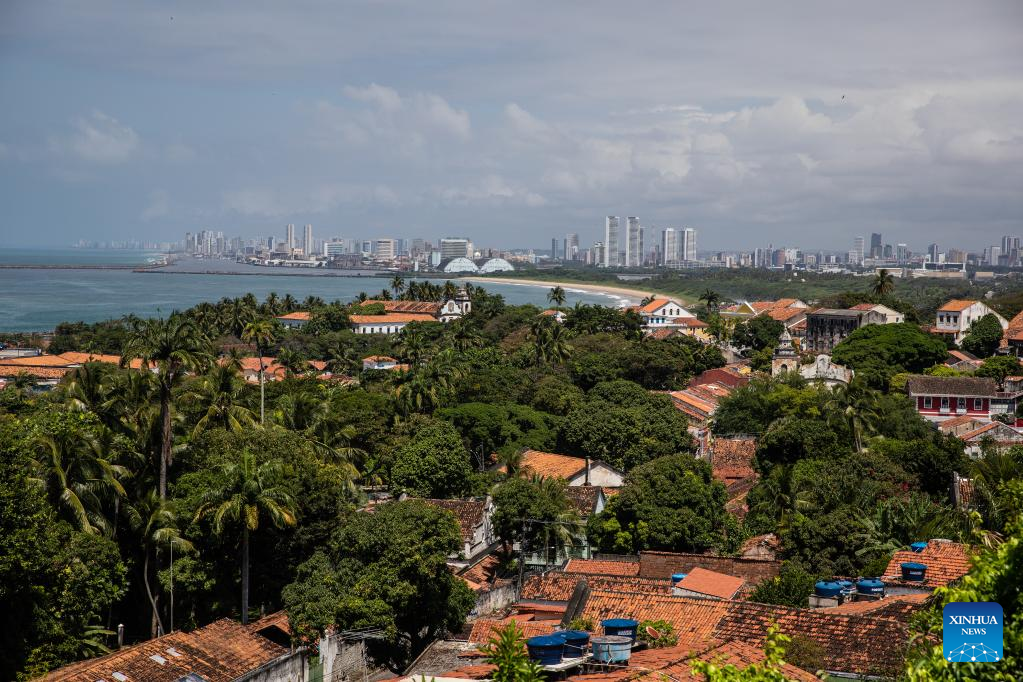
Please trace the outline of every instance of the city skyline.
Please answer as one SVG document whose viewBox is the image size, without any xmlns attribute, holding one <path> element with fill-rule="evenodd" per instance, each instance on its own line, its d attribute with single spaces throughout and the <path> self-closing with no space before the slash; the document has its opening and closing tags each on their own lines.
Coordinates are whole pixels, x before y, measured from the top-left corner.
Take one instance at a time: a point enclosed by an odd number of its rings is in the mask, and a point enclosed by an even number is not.
<svg viewBox="0 0 1023 682">
<path fill-rule="evenodd" d="M 81 6 L 18 2 L 5 5 L 0 31 L 5 50 L 0 66 L 0 196 L 6 209 L 0 244 L 66 244 L 79 238 L 171 240 L 190 228 L 256 234 L 269 224 L 321 225 L 331 233 L 473 234 L 480 242 L 515 234 L 517 248 L 545 244 L 555 235 L 590 232 L 593 216 L 630 206 L 650 226 L 695 224 L 707 248 L 725 248 L 767 233 L 775 243 L 804 242 L 813 234 L 819 248 L 873 232 L 900 233 L 906 243 L 966 238 L 994 245 L 1001 235 L 1021 232 L 1023 65 L 1017 33 L 1023 10 L 1016 2 L 865 4 L 845 8 L 731 3 L 692 11 L 673 3 L 651 5 L 643 16 L 622 5 L 597 3 L 587 8 L 585 22 L 571 5 L 477 9 L 461 2 L 401 7 L 407 20 L 394 27 L 391 10 L 375 5 L 345 8 L 313 3 L 273 7 L 257 13 L 219 6 L 142 5 L 112 1 Z M 642 27 L 643 49 L 607 52 L 607 38 Z M 540 34 L 523 29 L 526 16 L 550 28 Z"/>
</svg>

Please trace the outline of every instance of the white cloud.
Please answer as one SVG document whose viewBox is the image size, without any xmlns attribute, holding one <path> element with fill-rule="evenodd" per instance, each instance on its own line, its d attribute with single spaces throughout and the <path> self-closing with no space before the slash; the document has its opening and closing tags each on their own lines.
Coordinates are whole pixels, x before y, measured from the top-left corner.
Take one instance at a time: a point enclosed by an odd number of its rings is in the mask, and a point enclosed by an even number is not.
<svg viewBox="0 0 1023 682">
<path fill-rule="evenodd" d="M 63 149 L 86 161 L 107 164 L 113 164 L 125 162 L 134 156 L 140 147 L 140 140 L 138 135 L 133 129 L 101 111 L 96 110 L 86 117 L 78 118 L 73 122 L 74 132 L 60 143 Z"/>
</svg>

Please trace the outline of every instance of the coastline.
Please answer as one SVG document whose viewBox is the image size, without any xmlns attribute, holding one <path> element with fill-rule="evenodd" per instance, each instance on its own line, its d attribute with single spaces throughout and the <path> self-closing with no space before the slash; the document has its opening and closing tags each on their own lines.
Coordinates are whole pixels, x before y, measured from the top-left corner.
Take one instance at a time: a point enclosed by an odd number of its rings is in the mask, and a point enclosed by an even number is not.
<svg viewBox="0 0 1023 682">
<path fill-rule="evenodd" d="M 625 307 L 631 305 L 636 305 L 645 298 L 655 293 L 651 290 L 599 284 L 551 281 L 546 280 L 492 277 L 476 277 L 470 276 L 456 278 L 461 281 L 468 281 L 485 285 L 487 282 L 509 285 L 515 285 L 550 288 L 560 286 L 567 291 L 585 292 L 604 295 L 618 300 L 618 307 Z"/>
</svg>

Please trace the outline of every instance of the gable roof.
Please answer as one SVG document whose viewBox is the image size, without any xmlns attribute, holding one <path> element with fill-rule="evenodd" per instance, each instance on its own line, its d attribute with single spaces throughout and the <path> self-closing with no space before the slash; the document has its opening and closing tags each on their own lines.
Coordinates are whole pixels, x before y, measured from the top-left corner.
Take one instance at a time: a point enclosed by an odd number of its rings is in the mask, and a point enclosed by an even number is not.
<svg viewBox="0 0 1023 682">
<path fill-rule="evenodd" d="M 992 397 L 996 397 L 997 383 L 993 378 L 969 377 L 943 377 L 920 375 L 914 375 L 907 380 L 907 390 L 910 395 L 934 395 Z"/>
<path fill-rule="evenodd" d="M 717 624 L 726 614 L 729 602 L 721 600 L 674 596 L 667 591 L 663 593 L 643 593 L 592 589 L 581 617 L 594 619 L 595 624 L 610 618 L 632 618 L 639 621 L 650 620 L 663 620 L 671 624 L 675 633 L 681 637 L 710 640 Z"/>
<path fill-rule="evenodd" d="M 726 438 L 720 437 L 713 440 L 710 447 L 712 469 L 714 478 L 726 482 L 734 480 L 747 478 L 754 475 L 753 463 L 756 447 L 756 438 Z"/>
<path fill-rule="evenodd" d="M 933 588 L 945 586 L 963 577 L 969 570 L 972 560 L 972 550 L 969 546 L 945 540 L 930 540 L 922 552 L 907 550 L 895 552 L 886 569 L 882 581 L 909 584 Z M 914 562 L 927 566 L 924 581 L 902 581 L 901 566 L 902 562 Z"/>
<path fill-rule="evenodd" d="M 257 633 L 266 618 L 247 626 L 225 618 L 188 633 L 180 631 L 125 648 L 107 655 L 73 664 L 50 672 L 45 679 L 63 682 L 95 682 L 99 680 L 113 680 L 115 672 L 123 674 L 129 682 L 175 682 L 194 672 L 209 682 L 229 682 L 277 658 L 290 653 L 288 649 L 277 644 Z M 163 658 L 162 664 L 151 656 Z"/>
<path fill-rule="evenodd" d="M 528 449 L 522 453 L 522 469 L 526 469 L 538 476 L 567 479 L 574 477 L 585 469 L 585 459 L 573 456 Z M 596 463 L 591 461 L 591 466 Z"/>
<path fill-rule="evenodd" d="M 869 615 L 876 618 L 888 618 L 904 622 L 908 622 L 912 616 L 924 608 L 931 595 L 924 593 L 909 594 L 888 596 L 883 599 L 859 601 L 849 601 L 837 606 L 820 608 L 821 612 L 850 615 Z"/>
<path fill-rule="evenodd" d="M 970 300 L 954 299 L 947 302 L 937 309 L 940 312 L 961 312 L 980 301 L 975 300 Z"/>
<path fill-rule="evenodd" d="M 698 567 L 694 567 L 676 586 L 679 588 L 721 599 L 732 599 L 745 583 L 743 579 Z"/>
<path fill-rule="evenodd" d="M 554 631 L 560 622 L 556 620 L 522 620 L 514 618 L 496 619 L 488 619 L 484 618 L 475 620 L 469 635 L 469 641 L 478 644 L 486 644 L 497 630 L 504 628 L 511 622 L 515 622 L 518 628 L 526 638 L 549 634 Z"/>
<path fill-rule="evenodd" d="M 658 580 L 638 578 L 633 575 L 599 575 L 551 571 L 545 574 L 531 576 L 524 581 L 521 593 L 521 599 L 549 602 L 568 602 L 578 584 L 584 581 L 591 590 L 659 594 L 671 594 L 671 581 L 664 579 Z"/>
<path fill-rule="evenodd" d="M 276 319 L 283 320 L 308 321 L 311 319 L 311 313 L 307 311 L 297 311 L 276 316 Z"/>
<path fill-rule="evenodd" d="M 665 305 L 673 302 L 669 299 L 665 298 L 656 298 L 645 305 L 639 307 L 639 311 L 650 313 L 654 312 Z"/>
<path fill-rule="evenodd" d="M 565 489 L 565 494 L 569 502 L 579 513 L 584 518 L 590 516 L 594 511 L 600 498 L 603 493 L 601 487 L 589 485 L 583 485 L 581 486 L 570 486 Z"/>
<path fill-rule="evenodd" d="M 350 322 L 354 324 L 377 324 L 398 323 L 421 322 L 437 322 L 436 318 L 432 315 L 428 314 L 414 313 L 388 313 L 379 315 L 349 315 Z"/>
<path fill-rule="evenodd" d="M 438 302 L 424 301 L 396 300 L 386 300 L 368 299 L 360 304 L 360 306 L 369 305 L 382 305 L 386 313 L 418 313 L 435 315 L 440 311 L 442 304 Z"/>
<path fill-rule="evenodd" d="M 470 499 L 423 499 L 422 501 L 432 506 L 441 508 L 451 512 L 458 522 L 463 541 L 471 540 L 475 533 L 475 529 L 484 522 L 487 504 L 484 500 Z"/>
</svg>

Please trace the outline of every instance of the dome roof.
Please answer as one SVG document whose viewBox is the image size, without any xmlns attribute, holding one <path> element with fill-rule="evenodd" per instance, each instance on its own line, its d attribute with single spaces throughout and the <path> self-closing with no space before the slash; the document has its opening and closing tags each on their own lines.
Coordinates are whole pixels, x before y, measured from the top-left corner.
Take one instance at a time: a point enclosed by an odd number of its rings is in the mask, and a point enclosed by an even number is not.
<svg viewBox="0 0 1023 682">
<path fill-rule="evenodd" d="M 481 273 L 501 272 L 514 271 L 514 266 L 506 260 L 502 258 L 492 258 L 478 261 L 479 265 L 478 271 Z"/>
<path fill-rule="evenodd" d="M 454 273 L 467 272 L 474 273 L 479 271 L 475 263 L 465 257 L 457 257 L 451 259 L 444 264 L 442 268 L 443 272 L 448 273 Z"/>
</svg>

